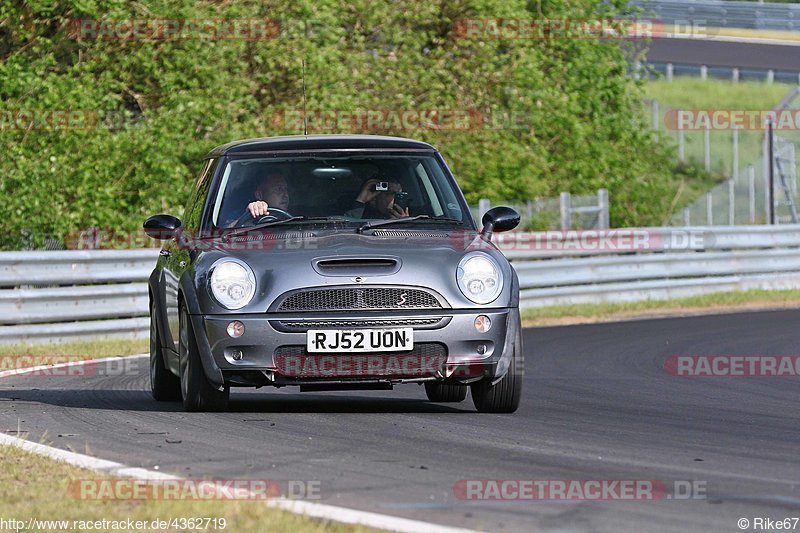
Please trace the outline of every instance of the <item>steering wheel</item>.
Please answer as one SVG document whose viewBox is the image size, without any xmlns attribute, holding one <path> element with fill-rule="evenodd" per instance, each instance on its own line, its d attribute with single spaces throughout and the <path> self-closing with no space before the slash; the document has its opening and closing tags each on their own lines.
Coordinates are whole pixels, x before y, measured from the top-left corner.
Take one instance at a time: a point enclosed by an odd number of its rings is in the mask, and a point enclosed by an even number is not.
<svg viewBox="0 0 800 533">
<path fill-rule="evenodd" d="M 269 207 L 268 210 L 269 214 L 259 216 L 255 218 L 251 216 L 250 212 L 246 210 L 234 223 L 234 227 L 252 225 L 254 226 L 263 223 L 274 220 L 281 220 L 291 218 L 292 216 L 289 212 L 275 207 Z"/>
</svg>

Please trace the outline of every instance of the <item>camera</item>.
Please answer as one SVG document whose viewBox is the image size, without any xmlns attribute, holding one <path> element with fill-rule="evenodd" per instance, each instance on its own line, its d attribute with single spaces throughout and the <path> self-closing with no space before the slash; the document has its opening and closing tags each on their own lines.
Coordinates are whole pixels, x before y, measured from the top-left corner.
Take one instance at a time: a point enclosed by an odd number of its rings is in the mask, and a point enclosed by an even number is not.
<svg viewBox="0 0 800 533">
<path fill-rule="evenodd" d="M 394 195 L 394 204 L 400 208 L 405 210 L 409 206 L 410 202 L 410 196 L 408 192 L 396 192 Z"/>
<path fill-rule="evenodd" d="M 378 191 L 388 191 L 389 189 L 389 182 L 384 181 L 375 184 L 375 190 Z"/>
</svg>

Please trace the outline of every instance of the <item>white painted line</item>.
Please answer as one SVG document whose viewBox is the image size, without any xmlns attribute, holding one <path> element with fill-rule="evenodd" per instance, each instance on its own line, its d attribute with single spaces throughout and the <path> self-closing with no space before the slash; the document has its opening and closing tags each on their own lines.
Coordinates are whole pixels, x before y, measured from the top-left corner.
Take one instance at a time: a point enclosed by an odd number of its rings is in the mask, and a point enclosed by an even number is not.
<svg viewBox="0 0 800 533">
<path fill-rule="evenodd" d="M 653 36 L 652 41 L 673 39 L 688 40 L 729 42 L 751 44 L 761 44 L 781 46 L 800 46 L 800 40 L 775 39 L 760 37 L 744 37 L 721 35 L 706 35 L 708 36 L 675 34 L 668 36 Z"/>
<path fill-rule="evenodd" d="M 136 355 L 110 357 L 94 359 L 71 361 L 60 363 L 39 365 L 31 367 L 11 369 L 0 371 L 0 378 L 23 374 L 77 366 L 83 365 L 89 363 L 93 364 L 137 358 L 149 357 L 149 354 L 134 354 Z M 32 358 L 36 356 L 19 356 L 22 358 Z M 6 356 L 13 359 L 16 356 Z M 57 358 L 62 356 L 53 356 Z"/>
<path fill-rule="evenodd" d="M 478 533 L 473 530 L 444 526 L 426 522 L 307 501 L 276 498 L 265 502 L 267 506 L 315 518 L 406 533 Z M 154 481 L 181 480 L 186 478 L 147 469 L 132 467 L 119 463 L 32 442 L 0 432 L 0 445 L 9 445 L 74 466 L 103 473 L 107 475 Z M 29 373 L 37 370 L 55 368 L 62 366 L 71 366 L 93 362 L 123 359 L 120 357 L 80 361 L 22 369 L 16 369 L 0 373 L 0 377 Z M 218 483 L 213 483 L 216 490 L 223 494 L 226 490 L 224 486 Z M 149 354 L 140 354 L 124 358 L 145 357 Z"/>
</svg>

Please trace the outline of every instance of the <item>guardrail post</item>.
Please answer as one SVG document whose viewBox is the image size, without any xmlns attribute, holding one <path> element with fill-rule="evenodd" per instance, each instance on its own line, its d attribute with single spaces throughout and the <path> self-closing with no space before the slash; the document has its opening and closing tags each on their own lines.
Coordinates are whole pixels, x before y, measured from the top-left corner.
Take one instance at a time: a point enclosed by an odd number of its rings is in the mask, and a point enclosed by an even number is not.
<svg viewBox="0 0 800 533">
<path fill-rule="evenodd" d="M 608 190 L 604 188 L 598 189 L 598 206 L 599 210 L 598 219 L 598 229 L 609 229 L 610 223 Z"/>
<path fill-rule="evenodd" d="M 739 69 L 735 67 L 732 70 L 732 83 L 738 83 L 739 79 Z"/>
<path fill-rule="evenodd" d="M 710 141 L 710 123 L 707 121 L 705 125 L 704 138 L 704 167 L 706 171 L 710 171 L 711 167 Z"/>
<path fill-rule="evenodd" d="M 667 63 L 666 66 L 666 79 L 668 82 L 672 82 L 673 80 L 674 69 L 674 65 L 671 63 Z"/>
<path fill-rule="evenodd" d="M 682 163 L 685 161 L 685 134 L 683 129 L 679 129 L 678 134 L 678 139 L 679 159 Z"/>
<path fill-rule="evenodd" d="M 771 210 L 770 203 L 771 193 L 769 189 L 770 186 L 768 177 L 770 170 L 769 139 L 768 131 L 765 129 L 762 141 L 762 174 L 764 193 L 765 220 L 768 225 L 770 223 L 769 218 Z"/>
<path fill-rule="evenodd" d="M 735 179 L 728 179 L 728 199 L 729 203 L 728 216 L 728 224 L 732 226 L 735 225 Z"/>
<path fill-rule="evenodd" d="M 755 170 L 753 165 L 749 165 L 747 169 L 748 173 L 748 182 L 749 216 L 749 220 L 750 224 L 755 224 Z"/>
<path fill-rule="evenodd" d="M 700 76 L 702 80 L 706 80 L 708 75 L 708 69 L 706 65 L 702 65 L 700 68 Z"/>
<path fill-rule="evenodd" d="M 733 179 L 738 179 L 739 175 L 739 140 L 738 129 L 734 128 L 732 131 L 732 149 L 733 153 L 732 168 L 732 175 Z"/>
<path fill-rule="evenodd" d="M 569 192 L 561 192 L 560 197 L 560 217 L 561 229 L 562 231 L 569 230 L 571 226 L 571 197 Z"/>
<path fill-rule="evenodd" d="M 767 72 L 767 76 L 766 81 L 768 84 L 772 84 L 774 81 L 774 70 L 770 69 Z"/>
<path fill-rule="evenodd" d="M 479 200 L 478 208 L 479 216 L 478 224 L 482 224 L 482 220 L 485 213 L 491 209 L 491 200 L 483 198 Z"/>
<path fill-rule="evenodd" d="M 769 210 L 767 214 L 769 224 L 774 225 L 776 222 L 775 212 L 774 181 L 774 158 L 775 154 L 774 147 L 774 139 L 773 124 L 771 119 L 767 119 L 768 151 L 769 155 L 768 168 L 768 173 L 767 177 L 769 193 Z"/>
</svg>

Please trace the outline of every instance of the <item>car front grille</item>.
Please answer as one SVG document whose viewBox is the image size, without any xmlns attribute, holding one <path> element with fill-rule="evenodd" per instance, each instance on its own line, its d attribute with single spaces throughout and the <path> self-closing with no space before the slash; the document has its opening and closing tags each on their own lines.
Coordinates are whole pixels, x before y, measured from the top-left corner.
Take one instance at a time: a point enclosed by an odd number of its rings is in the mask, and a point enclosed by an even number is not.
<svg viewBox="0 0 800 533">
<path fill-rule="evenodd" d="M 274 363 L 278 373 L 287 377 L 306 379 L 347 378 L 359 379 L 368 378 L 378 378 L 409 379 L 433 377 L 444 368 L 447 360 L 447 349 L 442 343 L 417 343 L 412 350 L 403 352 L 385 352 L 360 354 L 352 353 L 335 353 L 325 354 L 309 353 L 304 345 L 288 345 L 277 348 L 274 353 Z"/>
<path fill-rule="evenodd" d="M 351 287 L 346 288 L 326 288 L 303 290 L 286 295 L 277 308 L 277 312 L 308 311 L 338 311 L 375 309 L 379 310 L 400 309 L 420 309 L 443 308 L 435 296 L 423 290 L 392 287 Z"/>
</svg>

